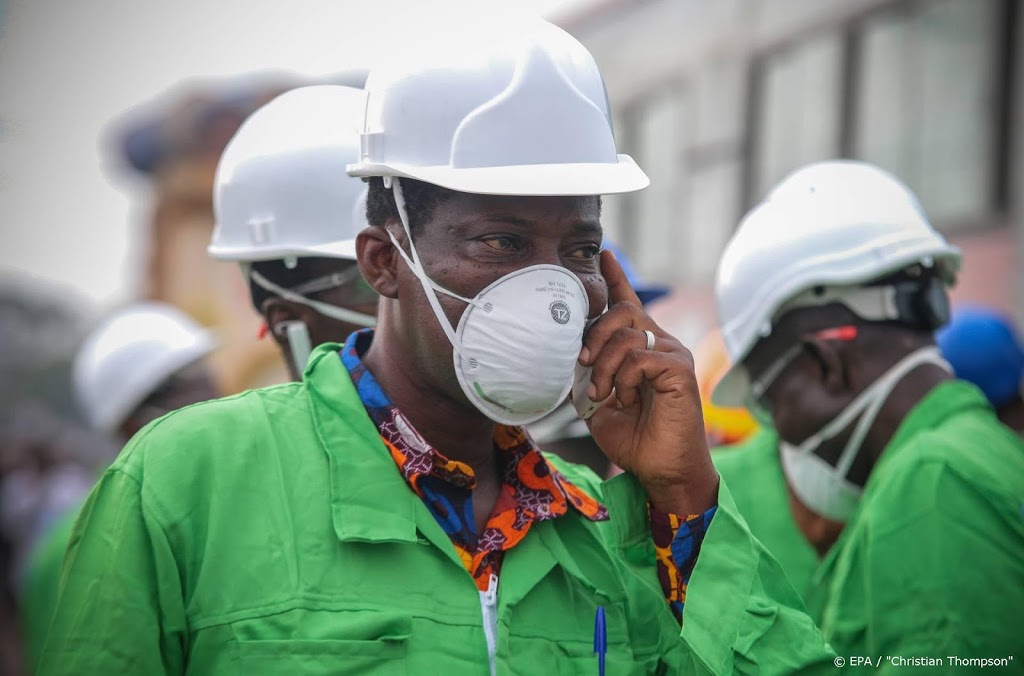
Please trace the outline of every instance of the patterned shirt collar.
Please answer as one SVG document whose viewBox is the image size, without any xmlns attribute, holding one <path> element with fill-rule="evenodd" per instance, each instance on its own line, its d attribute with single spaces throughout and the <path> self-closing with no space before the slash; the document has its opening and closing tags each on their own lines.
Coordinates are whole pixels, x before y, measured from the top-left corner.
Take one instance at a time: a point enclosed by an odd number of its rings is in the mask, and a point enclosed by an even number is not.
<svg viewBox="0 0 1024 676">
<path fill-rule="evenodd" d="M 341 353 L 341 359 L 348 370 L 362 402 L 386 444 L 403 477 L 417 495 L 426 499 L 427 488 L 423 484 L 424 477 L 432 477 L 459 489 L 472 490 L 475 484 L 474 472 L 467 464 L 447 458 L 424 439 L 386 395 L 361 359 L 372 340 L 373 330 L 366 329 L 350 335 Z M 571 482 L 548 462 L 523 429 L 499 424 L 495 429 L 494 440 L 496 448 L 503 453 L 503 487 L 494 511 L 514 508 L 516 521 L 542 521 L 566 514 L 569 505 L 590 521 L 600 521 L 608 518 L 605 507 Z"/>
</svg>

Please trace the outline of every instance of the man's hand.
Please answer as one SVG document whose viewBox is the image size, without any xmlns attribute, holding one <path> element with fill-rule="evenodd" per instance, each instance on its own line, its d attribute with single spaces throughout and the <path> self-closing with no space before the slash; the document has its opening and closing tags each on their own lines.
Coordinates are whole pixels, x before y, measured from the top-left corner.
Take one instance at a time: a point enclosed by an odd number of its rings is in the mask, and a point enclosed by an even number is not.
<svg viewBox="0 0 1024 676">
<path fill-rule="evenodd" d="M 594 323 L 585 336 L 579 363 L 593 368 L 588 396 L 595 401 L 607 400 L 588 422 L 593 437 L 610 460 L 636 477 L 644 487 L 654 507 L 662 511 L 683 515 L 699 514 L 717 504 L 718 476 L 712 464 L 705 435 L 701 405 L 692 355 L 679 341 L 664 331 L 647 315 L 618 262 L 610 251 L 603 251 L 601 262 L 602 272 L 609 286 L 609 310 Z M 648 351 L 645 329 L 655 335 L 654 347 Z"/>
</svg>

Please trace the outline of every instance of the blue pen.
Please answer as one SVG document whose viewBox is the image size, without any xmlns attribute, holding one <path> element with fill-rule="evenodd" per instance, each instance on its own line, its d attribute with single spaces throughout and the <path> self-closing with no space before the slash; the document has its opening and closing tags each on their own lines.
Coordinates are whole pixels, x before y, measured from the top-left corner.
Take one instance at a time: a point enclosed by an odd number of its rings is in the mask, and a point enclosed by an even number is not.
<svg viewBox="0 0 1024 676">
<path fill-rule="evenodd" d="M 605 663 L 607 648 L 607 636 L 605 610 L 602 606 L 598 606 L 596 610 L 594 632 L 594 652 L 598 654 L 599 668 L 599 676 L 605 676 Z"/>
</svg>

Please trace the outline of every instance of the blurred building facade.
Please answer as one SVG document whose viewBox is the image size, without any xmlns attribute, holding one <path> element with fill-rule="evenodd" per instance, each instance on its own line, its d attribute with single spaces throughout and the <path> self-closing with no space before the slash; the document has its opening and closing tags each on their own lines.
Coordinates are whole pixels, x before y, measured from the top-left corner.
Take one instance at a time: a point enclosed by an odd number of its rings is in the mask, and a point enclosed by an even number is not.
<svg viewBox="0 0 1024 676">
<path fill-rule="evenodd" d="M 642 165 L 652 178 L 651 188 L 636 194 L 605 199 L 605 222 L 610 236 L 626 248 L 646 276 L 673 285 L 679 292 L 654 310 L 658 318 L 685 340 L 694 341 L 714 322 L 713 283 L 718 257 L 744 212 L 790 171 L 811 161 L 840 157 L 864 159 L 893 171 L 918 193 L 934 224 L 964 249 L 965 263 L 953 300 L 981 302 L 1024 317 L 1024 284 L 1020 272 L 1024 249 L 1024 131 L 1019 123 L 1024 119 L 1024 12 L 1014 0 L 657 0 L 607 0 L 559 23 L 591 49 L 605 76 L 620 147 Z"/>
</svg>

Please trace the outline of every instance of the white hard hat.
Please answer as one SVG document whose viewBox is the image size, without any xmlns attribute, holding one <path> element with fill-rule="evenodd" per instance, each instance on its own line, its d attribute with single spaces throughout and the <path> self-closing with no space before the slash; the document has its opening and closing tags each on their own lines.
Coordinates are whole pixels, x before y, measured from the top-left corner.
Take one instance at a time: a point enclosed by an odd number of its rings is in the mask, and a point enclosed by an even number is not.
<svg viewBox="0 0 1024 676">
<path fill-rule="evenodd" d="M 218 165 L 214 193 L 216 225 L 208 253 L 216 259 L 245 262 L 307 256 L 355 259 L 355 237 L 367 224 L 364 213 L 354 208 L 367 187 L 362 181 L 346 176 L 346 166 L 358 156 L 358 133 L 365 103 L 363 91 L 347 87 L 326 85 L 299 88 L 282 94 L 249 116 L 227 145 Z"/>
<path fill-rule="evenodd" d="M 723 253 L 716 275 L 716 301 L 723 338 L 733 365 L 714 390 L 713 401 L 718 405 L 741 406 L 749 389 L 749 377 L 742 363 L 759 339 L 767 336 L 780 309 L 792 309 L 793 299 L 815 287 L 856 287 L 918 263 L 934 268 L 944 283 L 953 284 L 961 253 L 930 225 L 916 197 L 905 185 L 889 173 L 863 162 L 829 161 L 809 165 L 791 174 L 759 205 L 746 216 Z M 851 288 L 851 305 L 856 301 Z"/>
<path fill-rule="evenodd" d="M 462 20 L 451 35 L 430 34 L 430 41 L 396 66 L 373 69 L 367 81 L 367 108 L 358 161 L 348 167 L 351 176 L 404 176 L 462 192 L 509 195 L 595 195 L 635 191 L 646 187 L 650 180 L 629 156 L 617 154 L 604 82 L 592 56 L 573 36 L 537 17 L 509 17 L 503 21 L 491 17 L 487 23 L 469 26 Z"/>
<path fill-rule="evenodd" d="M 129 306 L 106 318 L 86 339 L 76 355 L 72 373 L 75 397 L 94 427 L 110 432 L 115 431 L 141 402 L 156 390 L 173 374 L 211 352 L 215 344 L 212 334 L 178 309 L 161 303 L 148 302 Z"/>
</svg>

